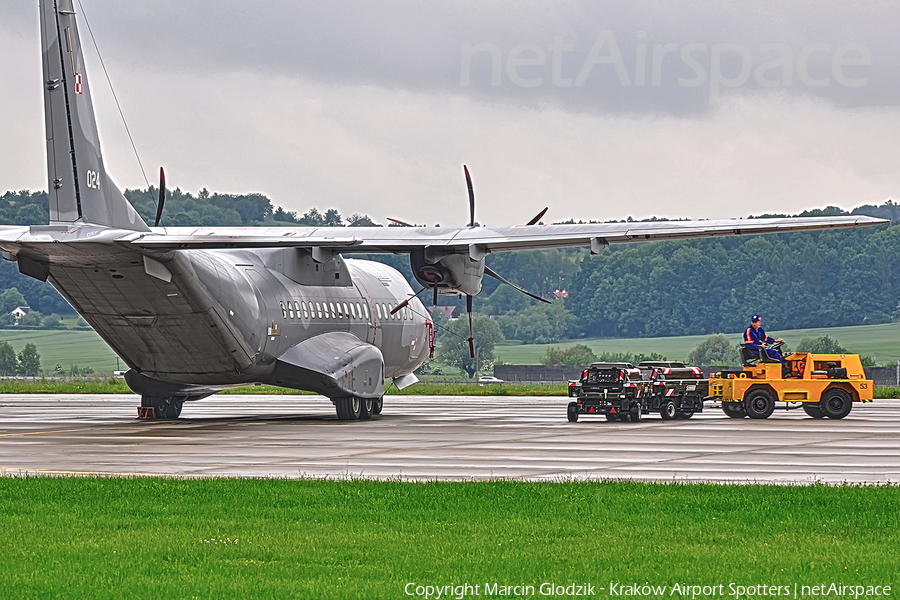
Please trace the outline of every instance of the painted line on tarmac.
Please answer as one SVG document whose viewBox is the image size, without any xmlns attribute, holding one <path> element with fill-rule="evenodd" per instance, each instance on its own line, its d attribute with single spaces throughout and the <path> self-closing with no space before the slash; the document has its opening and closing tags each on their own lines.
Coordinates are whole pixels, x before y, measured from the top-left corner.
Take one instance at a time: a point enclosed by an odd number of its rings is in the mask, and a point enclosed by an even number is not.
<svg viewBox="0 0 900 600">
<path fill-rule="evenodd" d="M 0 437 L 9 437 L 52 434 L 65 433 L 95 431 L 106 431 L 122 429 L 132 429 L 154 427 L 177 424 L 173 421 L 172 423 L 156 423 L 140 424 L 125 426 L 101 427 L 96 427 L 61 430 L 54 430 L 8 433 L 0 434 Z"/>
</svg>

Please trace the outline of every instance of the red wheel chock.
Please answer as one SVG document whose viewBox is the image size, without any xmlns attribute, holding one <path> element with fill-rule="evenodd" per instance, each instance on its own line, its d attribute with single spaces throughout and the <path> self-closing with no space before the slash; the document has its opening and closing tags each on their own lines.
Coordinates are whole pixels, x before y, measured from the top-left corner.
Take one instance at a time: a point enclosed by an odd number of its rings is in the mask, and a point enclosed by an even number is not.
<svg viewBox="0 0 900 600">
<path fill-rule="evenodd" d="M 138 419 L 148 420 L 155 419 L 155 411 L 154 407 L 145 407 L 141 406 L 137 407 L 138 415 Z"/>
</svg>

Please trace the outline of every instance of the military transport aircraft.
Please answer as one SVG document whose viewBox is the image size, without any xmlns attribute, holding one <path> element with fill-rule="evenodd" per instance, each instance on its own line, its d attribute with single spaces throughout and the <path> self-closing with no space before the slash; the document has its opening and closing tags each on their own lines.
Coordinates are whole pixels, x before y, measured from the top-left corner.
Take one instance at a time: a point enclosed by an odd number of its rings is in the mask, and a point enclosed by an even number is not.
<svg viewBox="0 0 900 600">
<path fill-rule="evenodd" d="M 571 225 L 529 225 L 505 227 L 474 227 L 474 197 L 468 175 L 471 222 L 464 228 L 169 228 L 147 226 L 104 170 L 73 0 L 40 0 L 40 13 L 48 168 L 50 225 L 0 228 L 0 247 L 6 260 L 16 261 L 21 273 L 51 283 L 130 367 L 125 380 L 158 419 L 178 418 L 184 401 L 200 399 L 223 389 L 257 382 L 316 392 L 331 399 L 341 420 L 359 420 L 381 412 L 386 377 L 402 388 L 417 381 L 413 372 L 428 358 L 433 329 L 424 305 L 399 272 L 380 263 L 346 258 L 356 253 L 408 253 L 416 280 L 431 293 L 467 295 L 470 314 L 472 297 L 480 293 L 484 274 L 503 280 L 484 263 L 491 252 L 545 248 L 582 246 L 597 254 L 611 244 L 858 226 L 884 222 L 865 216 Z"/>
</svg>

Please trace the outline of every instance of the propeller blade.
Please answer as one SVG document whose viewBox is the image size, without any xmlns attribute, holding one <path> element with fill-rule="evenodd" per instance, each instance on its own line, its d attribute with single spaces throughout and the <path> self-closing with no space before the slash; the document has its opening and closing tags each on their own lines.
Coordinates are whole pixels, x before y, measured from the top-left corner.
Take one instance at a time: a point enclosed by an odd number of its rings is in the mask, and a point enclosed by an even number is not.
<svg viewBox="0 0 900 600">
<path fill-rule="evenodd" d="M 475 203 L 473 187 L 472 181 L 468 170 L 465 164 L 464 167 L 464 172 L 467 184 L 470 208 L 470 218 L 469 227 L 475 227 Z"/>
<path fill-rule="evenodd" d="M 469 323 L 469 337 L 467 340 L 469 344 L 471 358 L 475 358 L 474 338 L 473 331 L 473 296 L 467 294 L 466 299 L 467 310 Z"/>
<path fill-rule="evenodd" d="M 392 316 L 393 315 L 400 310 L 408 306 L 410 299 L 407 299 L 400 303 L 395 307 L 391 310 L 389 314 Z"/>
<path fill-rule="evenodd" d="M 546 207 L 541 211 L 533 218 L 525 225 L 529 226 L 537 224 L 547 211 L 549 207 Z"/>
<path fill-rule="evenodd" d="M 409 305 L 410 301 L 418 296 L 428 288 L 423 287 L 420 291 L 414 294 L 414 295 L 400 303 L 394 308 L 390 311 L 390 315 L 394 315 L 395 313 Z"/>
<path fill-rule="evenodd" d="M 388 217 L 387 216 L 387 220 L 388 220 L 399 225 L 406 227 L 414 227 L 414 225 L 408 223 L 403 221 Z"/>
<path fill-rule="evenodd" d="M 159 194 L 156 218 L 154 226 L 158 227 L 161 219 L 166 195 L 165 176 L 163 167 L 160 167 L 160 177 Z"/>
<path fill-rule="evenodd" d="M 505 279 L 487 266 L 485 266 L 484 273 L 510 286 L 524 294 L 525 294 L 532 298 L 545 303 L 550 303 L 550 301 L 546 299 L 529 292 Z"/>
</svg>

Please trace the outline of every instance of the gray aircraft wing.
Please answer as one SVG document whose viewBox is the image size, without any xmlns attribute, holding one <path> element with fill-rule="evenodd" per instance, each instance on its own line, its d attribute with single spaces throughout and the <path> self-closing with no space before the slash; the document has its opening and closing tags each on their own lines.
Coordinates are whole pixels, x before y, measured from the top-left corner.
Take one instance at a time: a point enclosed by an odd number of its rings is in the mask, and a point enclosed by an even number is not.
<svg viewBox="0 0 900 600">
<path fill-rule="evenodd" d="M 176 249 L 281 248 L 323 248 L 340 253 L 406 253 L 426 247 L 453 249 L 466 248 L 475 260 L 491 252 L 566 247 L 589 247 L 595 253 L 612 244 L 831 229 L 881 224 L 890 221 L 866 216 L 837 216 L 833 217 L 640 222 L 456 228 L 404 227 L 317 228 L 313 227 L 183 228 L 154 228 L 149 232 L 137 232 L 90 226 L 59 226 L 0 227 L 0 248 L 13 252 L 22 247 L 36 248 L 70 242 L 99 242 L 148 253 L 165 252 Z"/>
<path fill-rule="evenodd" d="M 457 228 L 403 227 L 317 228 L 157 228 L 149 233 L 138 232 L 122 237 L 118 241 L 149 251 L 157 250 L 268 247 L 327 247 L 343 253 L 403 253 L 425 247 L 476 247 L 484 253 L 503 251 L 582 246 L 597 251 L 610 244 L 650 241 L 760 234 L 796 231 L 832 229 L 880 224 L 889 221 L 866 216 L 839 216 L 835 217 L 746 219 L 697 221 L 670 221 Z"/>
</svg>

